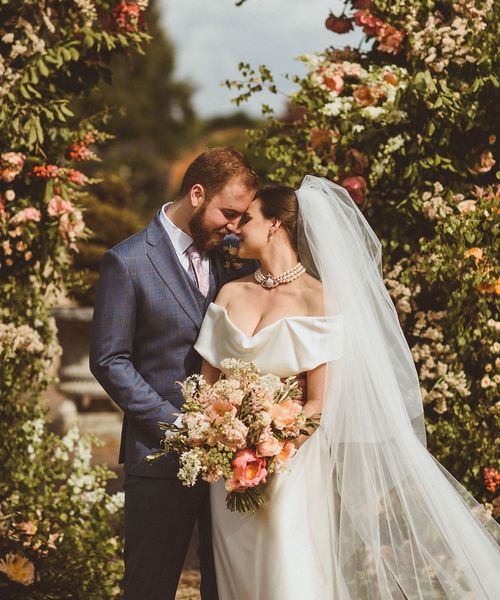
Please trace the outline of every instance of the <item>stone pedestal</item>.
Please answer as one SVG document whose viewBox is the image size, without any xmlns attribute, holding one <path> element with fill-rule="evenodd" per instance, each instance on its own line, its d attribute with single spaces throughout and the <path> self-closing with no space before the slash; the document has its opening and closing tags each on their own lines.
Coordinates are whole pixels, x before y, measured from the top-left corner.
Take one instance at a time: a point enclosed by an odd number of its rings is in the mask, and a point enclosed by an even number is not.
<svg viewBox="0 0 500 600">
<path fill-rule="evenodd" d="M 93 448 L 93 461 L 97 464 L 105 463 L 117 473 L 119 479 L 110 483 L 112 488 L 120 489 L 122 482 L 122 468 L 117 464 L 121 432 L 122 414 L 93 376 L 89 367 L 89 348 L 91 324 L 93 311 L 91 307 L 65 307 L 57 307 L 53 312 L 58 328 L 58 337 L 62 350 L 58 374 L 59 381 L 52 395 L 55 406 L 52 411 L 52 418 L 54 429 L 63 436 L 74 424 L 78 425 L 82 433 L 92 433 L 104 444 Z"/>
<path fill-rule="evenodd" d="M 94 410 L 102 411 L 117 410 L 114 404 L 92 374 L 89 367 L 89 351 L 90 333 L 93 311 L 92 307 L 57 307 L 53 312 L 57 324 L 59 341 L 63 349 L 59 371 L 59 384 L 58 388 L 61 393 L 75 402 L 79 411 Z"/>
</svg>

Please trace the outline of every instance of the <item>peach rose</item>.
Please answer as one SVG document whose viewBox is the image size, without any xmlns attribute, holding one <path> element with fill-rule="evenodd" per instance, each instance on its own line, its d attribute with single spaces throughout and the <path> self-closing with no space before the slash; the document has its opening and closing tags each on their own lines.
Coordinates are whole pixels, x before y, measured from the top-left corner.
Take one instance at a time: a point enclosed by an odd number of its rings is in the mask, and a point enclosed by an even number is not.
<svg viewBox="0 0 500 600">
<path fill-rule="evenodd" d="M 230 412 L 235 417 L 238 409 L 228 400 L 222 397 L 218 397 L 213 400 L 209 408 L 210 417 L 214 418 L 221 417 Z"/>
<path fill-rule="evenodd" d="M 473 256 L 475 259 L 476 266 L 483 257 L 483 250 L 480 248 L 475 247 L 469 249 L 464 252 L 464 258 L 469 258 L 467 257 Z"/>
<path fill-rule="evenodd" d="M 333 74 L 331 75 L 327 75 L 323 76 L 323 82 L 330 91 L 336 93 L 337 95 L 341 94 L 344 88 L 344 81 L 340 74 Z"/>
<path fill-rule="evenodd" d="M 237 452 L 235 457 L 232 461 L 233 472 L 231 478 L 226 481 L 226 489 L 228 492 L 237 491 L 243 491 L 248 488 L 254 487 L 261 483 L 266 481 L 265 479 L 267 474 L 266 463 L 265 459 L 258 457 L 255 452 L 249 449 L 242 449 Z"/>
<path fill-rule="evenodd" d="M 353 96 L 356 102 L 360 106 L 371 106 L 376 104 L 377 100 L 377 95 L 375 89 L 367 85 L 357 85 L 353 93 Z"/>
<path fill-rule="evenodd" d="M 292 442 L 288 441 L 288 442 L 284 443 L 283 447 L 279 454 L 274 457 L 273 464 L 277 469 L 281 469 L 287 461 L 294 456 L 297 450 L 296 446 Z"/>
<path fill-rule="evenodd" d="M 463 200 L 463 201 L 458 202 L 457 207 L 460 213 L 477 210 L 476 209 L 476 201 L 472 200 Z"/>
<path fill-rule="evenodd" d="M 395 74 L 389 71 L 385 71 L 383 74 L 383 79 L 388 83 L 394 86 L 397 86 L 398 82 L 398 80 Z"/>
<path fill-rule="evenodd" d="M 302 411 L 302 407 L 299 403 L 292 400 L 286 400 L 285 402 L 273 404 L 269 411 L 276 427 L 279 429 L 283 429 L 292 426 L 295 422 L 299 413 Z"/>
<path fill-rule="evenodd" d="M 7 182 L 11 183 L 24 167 L 25 155 L 21 153 L 11 152 L 1 154 L 0 159 L 0 178 Z"/>
<path fill-rule="evenodd" d="M 490 171 L 496 162 L 491 151 L 486 150 L 481 153 L 478 161 L 472 169 L 477 173 L 484 173 Z"/>
<path fill-rule="evenodd" d="M 275 437 L 269 429 L 265 429 L 260 436 L 256 446 L 257 451 L 257 455 L 261 457 L 269 457 L 274 456 L 280 453 L 283 447 L 284 442 Z"/>
</svg>

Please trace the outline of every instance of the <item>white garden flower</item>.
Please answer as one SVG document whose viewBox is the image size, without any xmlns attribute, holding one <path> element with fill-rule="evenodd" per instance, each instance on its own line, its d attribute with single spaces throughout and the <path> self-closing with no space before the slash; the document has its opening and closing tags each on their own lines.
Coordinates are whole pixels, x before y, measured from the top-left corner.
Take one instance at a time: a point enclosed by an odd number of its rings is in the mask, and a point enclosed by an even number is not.
<svg viewBox="0 0 500 600">
<path fill-rule="evenodd" d="M 373 120 L 377 120 L 385 111 L 383 107 L 375 106 L 367 106 L 362 109 L 361 112 L 363 115 L 368 117 Z"/>
<path fill-rule="evenodd" d="M 106 501 L 106 509 L 110 514 L 114 514 L 120 510 L 124 507 L 125 497 L 124 492 L 118 492 L 109 496 Z"/>
</svg>

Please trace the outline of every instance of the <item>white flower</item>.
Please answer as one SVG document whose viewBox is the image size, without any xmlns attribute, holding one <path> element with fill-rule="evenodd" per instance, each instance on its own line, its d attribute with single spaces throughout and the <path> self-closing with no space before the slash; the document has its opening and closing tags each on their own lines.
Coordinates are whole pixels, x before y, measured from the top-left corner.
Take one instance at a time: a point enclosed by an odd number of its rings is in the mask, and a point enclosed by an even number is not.
<svg viewBox="0 0 500 600">
<path fill-rule="evenodd" d="M 397 136 L 392 137 L 387 140 L 385 148 L 387 152 L 392 153 L 394 152 L 403 146 L 405 142 L 405 139 L 402 134 L 398 134 Z"/>
<path fill-rule="evenodd" d="M 79 429 L 77 426 L 73 426 L 66 434 L 62 439 L 62 443 L 69 452 L 73 452 L 75 445 L 79 438 Z"/>
<path fill-rule="evenodd" d="M 267 394 L 274 395 L 278 391 L 283 388 L 283 384 L 280 379 L 280 378 L 272 374 L 268 374 L 260 377 L 260 386 Z"/>
<path fill-rule="evenodd" d="M 492 383 L 490 377 L 487 375 L 485 375 L 481 380 L 481 387 L 484 389 L 490 387 L 491 383 Z"/>
<path fill-rule="evenodd" d="M 200 458 L 202 453 L 199 448 L 194 448 L 194 449 L 184 452 L 180 455 L 179 460 L 180 468 L 177 476 L 184 484 L 190 487 L 195 485 L 198 476 L 201 470 L 202 466 Z"/>
<path fill-rule="evenodd" d="M 321 110 L 322 113 L 328 116 L 338 116 L 342 109 L 342 99 L 336 98 L 335 100 L 325 105 Z"/>
<path fill-rule="evenodd" d="M 354 124 L 352 128 L 353 133 L 359 133 L 365 130 L 365 126 L 361 124 Z"/>
<path fill-rule="evenodd" d="M 124 492 L 117 492 L 107 498 L 106 505 L 106 509 L 110 514 L 114 514 L 123 508 L 125 499 Z"/>
<path fill-rule="evenodd" d="M 361 112 L 363 115 L 375 120 L 385 112 L 384 108 L 375 106 L 367 106 L 362 109 Z"/>
</svg>

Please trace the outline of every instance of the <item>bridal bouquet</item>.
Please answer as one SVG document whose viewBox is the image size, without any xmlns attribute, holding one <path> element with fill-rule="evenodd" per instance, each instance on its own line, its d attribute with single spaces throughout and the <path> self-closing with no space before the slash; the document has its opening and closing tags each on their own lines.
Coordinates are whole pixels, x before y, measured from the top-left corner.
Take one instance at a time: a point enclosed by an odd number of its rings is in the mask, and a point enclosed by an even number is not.
<svg viewBox="0 0 500 600">
<path fill-rule="evenodd" d="M 194 485 L 198 477 L 212 484 L 222 478 L 225 482 L 227 507 L 232 511 L 255 512 L 264 502 L 262 493 L 267 476 L 284 470 L 288 460 L 297 452 L 293 441 L 301 434 L 309 435 L 319 424 L 319 415 L 307 418 L 299 401 L 300 393 L 297 379 L 291 376 L 283 382 L 275 375 L 261 375 L 255 364 L 233 359 L 225 359 L 220 366 L 228 374 L 212 385 L 207 384 L 201 375 L 189 376 L 181 385 L 185 402 L 182 408 L 182 427 L 160 422 L 161 428 L 167 432 L 162 442 L 163 451 L 149 456 L 146 460 L 152 461 L 169 452 L 179 453 L 180 466 L 177 477 L 187 486 Z"/>
</svg>

